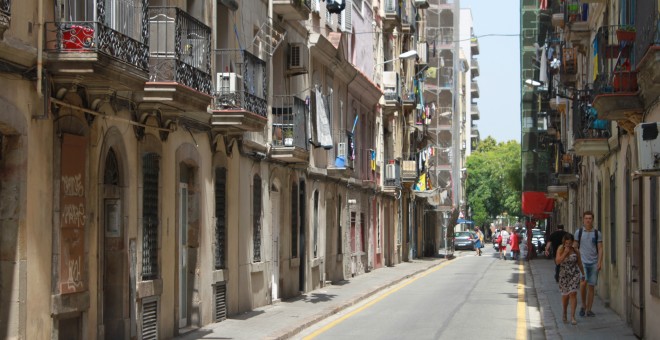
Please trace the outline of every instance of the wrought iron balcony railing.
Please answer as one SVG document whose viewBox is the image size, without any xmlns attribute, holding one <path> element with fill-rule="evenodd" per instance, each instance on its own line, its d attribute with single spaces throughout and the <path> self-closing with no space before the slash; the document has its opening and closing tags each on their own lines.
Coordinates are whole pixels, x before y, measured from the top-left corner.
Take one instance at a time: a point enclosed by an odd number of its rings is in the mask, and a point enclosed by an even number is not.
<svg viewBox="0 0 660 340">
<path fill-rule="evenodd" d="M 636 58 L 635 54 L 637 50 L 636 33 L 627 26 L 612 25 L 614 26 L 601 26 L 597 32 L 595 45 L 597 49 L 596 53 L 598 57 L 597 73 L 597 77 L 594 83 L 594 89 L 596 94 L 619 92 L 637 92 L 637 79 L 635 71 L 635 62 Z"/>
<path fill-rule="evenodd" d="M 266 62 L 244 50 L 221 49 L 215 51 L 215 68 L 216 66 L 214 100 L 215 109 L 222 110 L 242 109 L 267 118 L 268 78 Z"/>
<path fill-rule="evenodd" d="M 635 43 L 633 47 L 633 53 L 632 57 L 634 61 L 633 69 L 636 69 L 650 47 L 660 45 L 660 13 L 653 9 L 653 5 L 652 2 L 639 2 L 637 7 L 648 7 L 648 10 L 642 9 L 638 9 L 638 13 L 647 13 L 647 15 L 637 18 L 635 22 L 636 32 L 636 36 Z"/>
<path fill-rule="evenodd" d="M 144 71 L 148 70 L 148 45 L 144 42 L 148 41 L 148 33 L 142 29 L 142 36 L 137 38 L 128 36 L 105 25 L 100 22 L 92 21 L 68 21 L 64 22 L 47 22 L 45 26 L 46 30 L 46 51 L 65 53 L 101 53 L 134 66 Z"/>
<path fill-rule="evenodd" d="M 293 146 L 307 150 L 308 148 L 307 137 L 307 119 L 309 111 L 308 107 L 303 99 L 290 95 L 276 95 L 273 97 L 272 110 L 272 126 L 273 136 L 272 140 L 274 146 Z"/>
<path fill-rule="evenodd" d="M 184 11 L 176 7 L 148 7 L 150 40 L 149 47 L 149 61 L 150 81 L 154 82 L 171 81 L 178 83 L 207 94 L 212 94 L 211 65 L 211 29 Z"/>
<path fill-rule="evenodd" d="M 0 0 L 0 14 L 9 18 L 11 17 L 11 0 Z"/>
<path fill-rule="evenodd" d="M 590 105 L 587 100 L 575 100 L 573 103 L 573 112 L 575 113 L 573 119 L 573 129 L 574 139 L 608 139 L 611 135 L 611 125 L 609 121 L 603 120 L 598 118 L 598 113 L 595 108 Z"/>
</svg>

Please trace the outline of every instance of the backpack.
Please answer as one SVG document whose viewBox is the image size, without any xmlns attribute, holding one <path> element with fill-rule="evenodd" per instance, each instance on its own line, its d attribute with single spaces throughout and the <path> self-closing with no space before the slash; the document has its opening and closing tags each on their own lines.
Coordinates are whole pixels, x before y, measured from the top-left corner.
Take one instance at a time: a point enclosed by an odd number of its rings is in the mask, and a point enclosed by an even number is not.
<svg viewBox="0 0 660 340">
<path fill-rule="evenodd" d="M 584 227 L 581 227 L 578 232 L 578 236 L 576 241 L 579 243 L 580 243 L 581 238 Z M 598 229 L 594 228 L 595 234 L 596 244 L 599 236 L 598 232 L 599 233 Z"/>
</svg>

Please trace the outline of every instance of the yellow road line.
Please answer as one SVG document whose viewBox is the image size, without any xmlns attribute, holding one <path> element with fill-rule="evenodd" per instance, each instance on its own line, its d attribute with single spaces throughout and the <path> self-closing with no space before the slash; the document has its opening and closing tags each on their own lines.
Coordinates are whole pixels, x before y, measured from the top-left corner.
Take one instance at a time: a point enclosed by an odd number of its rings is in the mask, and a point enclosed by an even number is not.
<svg viewBox="0 0 660 340">
<path fill-rule="evenodd" d="M 355 315 L 377 303 L 382 300 L 388 296 L 410 284 L 419 279 L 444 267 L 450 263 L 454 262 L 459 259 L 455 259 L 451 261 L 446 261 L 434 268 L 411 278 L 399 284 L 377 298 L 347 314 L 323 327 L 303 339 L 308 340 L 313 339 L 316 337 L 336 326 L 347 319 Z"/>
<path fill-rule="evenodd" d="M 517 290 L 518 294 L 517 309 L 517 316 L 516 339 L 519 340 L 527 340 L 526 312 L 525 291 L 525 273 L 524 262 L 520 260 L 519 269 L 519 274 Z"/>
</svg>

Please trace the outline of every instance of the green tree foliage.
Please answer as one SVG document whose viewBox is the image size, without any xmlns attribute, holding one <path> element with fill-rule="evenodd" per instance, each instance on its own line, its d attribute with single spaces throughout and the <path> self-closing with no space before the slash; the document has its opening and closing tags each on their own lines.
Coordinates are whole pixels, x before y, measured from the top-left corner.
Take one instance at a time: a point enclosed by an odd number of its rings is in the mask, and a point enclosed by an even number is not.
<svg viewBox="0 0 660 340">
<path fill-rule="evenodd" d="M 495 217 L 505 211 L 512 217 L 521 215 L 521 191 L 522 187 L 521 156 L 521 148 L 519 142 L 511 141 L 498 143 L 490 136 L 479 143 L 479 147 L 467 158 L 467 180 L 466 184 L 467 200 L 472 212 L 472 218 L 477 226 L 494 221 Z"/>
</svg>

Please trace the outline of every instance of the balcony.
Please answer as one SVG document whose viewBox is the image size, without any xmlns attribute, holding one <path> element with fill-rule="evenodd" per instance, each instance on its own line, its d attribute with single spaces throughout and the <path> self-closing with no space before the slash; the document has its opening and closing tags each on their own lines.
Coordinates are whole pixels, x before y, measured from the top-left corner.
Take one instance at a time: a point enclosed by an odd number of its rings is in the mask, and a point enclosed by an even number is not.
<svg viewBox="0 0 660 340">
<path fill-rule="evenodd" d="M 479 64 L 477 59 L 476 58 L 472 58 L 471 61 L 471 68 L 470 66 L 471 73 L 471 77 L 474 78 L 479 76 Z"/>
<path fill-rule="evenodd" d="M 660 33 L 660 15 L 656 13 L 652 13 L 645 17 L 640 18 L 636 21 L 637 29 L 637 34 L 634 52 L 637 62 L 635 70 L 637 71 L 638 75 L 639 97 L 646 106 L 650 105 L 656 98 L 660 97 Z"/>
<path fill-rule="evenodd" d="M 211 29 L 184 11 L 176 7 L 149 7 L 149 31 L 150 35 L 149 58 L 149 80 L 144 86 L 144 92 L 143 101 L 161 107 L 163 103 L 177 111 L 193 111 L 206 113 L 207 109 L 212 100 L 211 59 Z"/>
<path fill-rule="evenodd" d="M 262 131 L 268 121 L 267 114 L 268 84 L 266 62 L 258 58 L 245 50 L 236 50 L 222 49 L 216 51 L 214 56 L 216 61 L 215 87 L 213 97 L 211 122 L 214 129 L 220 131 L 238 133 L 249 131 Z"/>
<path fill-rule="evenodd" d="M 479 98 L 479 87 L 477 82 L 476 81 L 472 81 L 471 84 L 471 94 L 472 98 Z"/>
<path fill-rule="evenodd" d="M 416 29 L 416 19 L 415 21 L 416 14 L 415 10 L 407 1 L 403 3 L 401 14 L 401 28 L 402 32 L 408 34 L 415 33 Z"/>
<path fill-rule="evenodd" d="M 470 48 L 471 46 L 471 52 L 472 56 L 479 55 L 479 47 L 478 38 L 476 37 L 472 37 L 470 41 L 471 43 Z"/>
<path fill-rule="evenodd" d="M 11 0 L 0 0 L 0 39 L 4 38 L 3 37 L 4 31 L 8 29 L 11 21 Z"/>
<path fill-rule="evenodd" d="M 294 96 L 288 95 L 277 95 L 273 97 L 272 112 L 272 129 L 273 133 L 270 157 L 275 160 L 279 160 L 288 163 L 299 163 L 308 162 L 309 158 L 309 152 L 307 138 L 307 119 L 309 112 L 304 100 Z"/>
<path fill-rule="evenodd" d="M 598 56 L 598 77 L 594 83 L 595 96 L 593 101 L 593 105 L 599 113 L 599 118 L 607 120 L 626 120 L 628 116 L 641 114 L 643 110 L 643 104 L 637 94 L 638 90 L 637 73 L 634 69 L 633 60 L 633 50 L 635 46 L 634 38 L 624 37 L 616 34 L 622 26 L 604 26 L 599 28 L 596 37 L 599 48 L 596 52 Z"/>
<path fill-rule="evenodd" d="M 609 145 L 608 140 L 611 135 L 611 125 L 608 121 L 600 119 L 598 111 L 594 107 L 590 106 L 584 102 L 574 101 L 573 118 L 574 153 L 579 156 L 601 156 L 609 152 Z"/>
<path fill-rule="evenodd" d="M 471 118 L 473 121 L 481 119 L 480 118 L 480 112 L 477 104 L 471 104 Z"/>
<path fill-rule="evenodd" d="M 398 0 L 385 0 L 384 12 L 385 16 L 383 18 L 383 25 L 388 31 L 394 28 L 394 27 L 398 27 L 401 23 L 402 17 L 402 11 Z"/>
<path fill-rule="evenodd" d="M 399 163 L 395 160 L 391 160 L 385 165 L 385 169 L 383 185 L 383 191 L 387 193 L 395 193 L 397 189 L 401 189 L 401 167 Z"/>
<path fill-rule="evenodd" d="M 147 22 L 147 12 L 145 8 L 137 11 L 138 17 L 142 15 L 142 20 L 137 20 L 131 15 L 117 17 L 118 24 L 107 26 L 101 16 L 92 21 L 72 21 L 50 22 L 45 23 L 45 40 L 46 64 L 53 77 L 56 87 L 69 89 L 83 83 L 87 93 L 111 93 L 117 91 L 142 91 L 148 78 L 149 56 L 149 48 L 146 44 L 149 38 L 149 32 L 141 26 Z M 123 7 L 117 12 L 134 14 L 136 10 L 132 8 L 128 11 Z M 118 14 L 110 11 L 104 14 L 108 17 Z"/>
<path fill-rule="evenodd" d="M 273 0 L 273 12 L 278 15 L 282 17 L 283 20 L 307 20 L 311 11 L 311 0 Z"/>
<path fill-rule="evenodd" d="M 404 183 L 411 183 L 416 181 L 417 179 L 417 170 L 416 161 L 414 160 L 405 160 L 401 162 L 401 182 Z"/>
<path fill-rule="evenodd" d="M 435 32 L 428 32 L 431 33 L 435 33 L 437 37 L 436 40 L 438 44 L 437 49 L 452 49 L 454 40 L 454 27 L 439 27 L 435 29 Z M 431 31 L 433 29 L 429 27 L 427 30 Z"/>
<path fill-rule="evenodd" d="M 471 138 L 474 139 L 479 140 L 480 136 L 480 134 L 477 126 L 473 125 L 471 128 Z"/>
<path fill-rule="evenodd" d="M 384 96 L 385 102 L 384 109 L 387 111 L 393 111 L 399 109 L 401 104 L 402 91 L 398 72 L 392 71 L 384 71 L 383 74 L 383 78 Z"/>
</svg>

